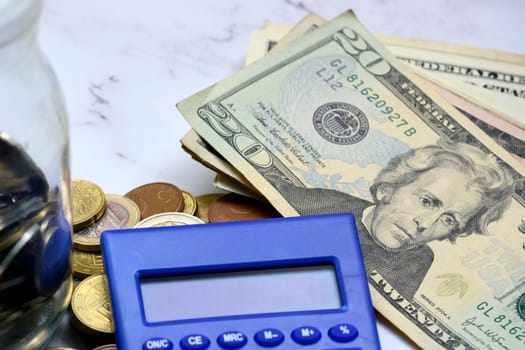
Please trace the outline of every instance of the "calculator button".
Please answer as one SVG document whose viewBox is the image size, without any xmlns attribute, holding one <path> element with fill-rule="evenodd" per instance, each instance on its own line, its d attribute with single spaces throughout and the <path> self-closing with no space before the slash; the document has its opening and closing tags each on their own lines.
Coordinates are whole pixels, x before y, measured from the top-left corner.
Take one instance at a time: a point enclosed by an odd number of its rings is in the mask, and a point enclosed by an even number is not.
<svg viewBox="0 0 525 350">
<path fill-rule="evenodd" d="M 143 345 L 142 349 L 145 350 L 169 350 L 173 349 L 173 344 L 169 339 L 163 338 L 151 338 L 153 339 L 148 339 Z"/>
<path fill-rule="evenodd" d="M 294 341 L 302 345 L 306 345 L 313 344 L 317 342 L 321 339 L 321 332 L 317 328 L 309 326 L 304 326 L 296 329 L 292 332 L 291 336 Z"/>
<path fill-rule="evenodd" d="M 331 327 L 328 332 L 329 337 L 333 340 L 337 342 L 349 342 L 355 339 L 358 335 L 358 331 L 356 327 L 350 324 L 338 324 L 338 325 Z"/>
<path fill-rule="evenodd" d="M 194 335 L 189 335 L 181 339 L 180 343 L 179 344 L 182 349 L 187 350 L 203 350 L 208 348 L 210 344 L 210 342 L 208 338 L 202 335 L 196 334 L 192 334 Z"/>
<path fill-rule="evenodd" d="M 280 344 L 284 341 L 284 335 L 281 331 L 271 328 L 267 328 L 269 329 L 264 329 L 260 331 L 255 334 L 254 339 L 259 346 L 268 347 L 274 347 Z"/>
<path fill-rule="evenodd" d="M 217 339 L 219 346 L 225 349 L 238 349 L 242 347 L 247 343 L 247 339 L 245 335 L 241 332 L 230 331 L 222 333 Z"/>
</svg>

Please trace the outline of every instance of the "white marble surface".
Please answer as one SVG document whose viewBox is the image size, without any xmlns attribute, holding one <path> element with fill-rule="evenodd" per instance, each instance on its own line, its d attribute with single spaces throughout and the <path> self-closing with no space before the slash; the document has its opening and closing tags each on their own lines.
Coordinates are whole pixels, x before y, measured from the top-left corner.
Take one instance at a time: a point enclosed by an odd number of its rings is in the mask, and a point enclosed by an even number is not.
<svg viewBox="0 0 525 350">
<path fill-rule="evenodd" d="M 294 24 L 311 11 L 330 19 L 351 7 L 370 32 L 444 41 L 515 52 L 525 54 L 524 31 L 525 0 L 435 0 L 431 1 L 389 0 L 264 0 L 197 0 L 185 1 L 163 0 L 45 0 L 40 25 L 40 44 L 52 63 L 63 89 L 69 116 L 71 165 L 71 176 L 97 182 L 106 193 L 123 194 L 141 184 L 157 181 L 171 182 L 196 195 L 217 191 L 212 185 L 214 173 L 193 160 L 181 149 L 179 140 L 190 127 L 175 107 L 176 102 L 228 76 L 243 67 L 250 34 L 254 30 L 260 28 L 265 20 Z M 408 342 L 393 328 L 380 319 L 379 330 L 383 349 L 411 349 L 415 346 Z M 70 345 L 82 350 L 88 348 L 62 329 L 51 345 Z"/>
</svg>

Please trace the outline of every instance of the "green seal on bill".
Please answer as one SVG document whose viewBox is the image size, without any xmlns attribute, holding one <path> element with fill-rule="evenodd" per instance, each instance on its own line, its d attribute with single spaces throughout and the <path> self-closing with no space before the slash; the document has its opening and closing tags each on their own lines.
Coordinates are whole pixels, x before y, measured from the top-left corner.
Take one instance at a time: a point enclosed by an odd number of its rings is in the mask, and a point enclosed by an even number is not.
<svg viewBox="0 0 525 350">
<path fill-rule="evenodd" d="M 525 321 L 525 291 L 524 293 L 520 295 L 516 302 L 516 310 L 521 319 Z"/>
</svg>

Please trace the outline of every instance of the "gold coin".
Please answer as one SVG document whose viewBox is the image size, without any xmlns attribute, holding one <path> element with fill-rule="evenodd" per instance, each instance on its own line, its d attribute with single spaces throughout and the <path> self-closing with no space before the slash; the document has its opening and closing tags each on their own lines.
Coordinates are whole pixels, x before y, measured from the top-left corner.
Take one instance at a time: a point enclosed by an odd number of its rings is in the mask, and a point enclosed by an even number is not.
<svg viewBox="0 0 525 350">
<path fill-rule="evenodd" d="M 85 279 L 79 283 L 73 292 L 71 303 L 71 309 L 77 327 L 86 333 L 94 335 L 109 335 L 115 332 L 112 309 L 107 279 L 105 274 L 96 274 Z"/>
<path fill-rule="evenodd" d="M 104 272 L 103 258 L 101 253 L 93 252 L 87 252 L 73 249 L 71 254 L 72 258 L 72 262 L 73 276 L 80 279 L 83 279 L 92 275 L 102 273 Z"/>
<path fill-rule="evenodd" d="M 208 211 L 209 213 L 209 208 L 213 202 L 224 195 L 226 195 L 223 193 L 208 193 L 210 194 L 206 194 L 195 197 L 195 198 L 197 202 L 197 215 L 195 215 L 204 221 L 204 222 L 208 223 L 209 222 Z"/>
<path fill-rule="evenodd" d="M 181 212 L 193 215 L 196 213 L 197 207 L 197 202 L 194 196 L 187 192 L 183 190 L 182 191 L 184 206 L 183 211 Z"/>
<path fill-rule="evenodd" d="M 140 221 L 134 228 L 138 228 L 167 226 L 192 225 L 190 224 L 204 224 L 205 222 L 199 218 L 195 216 L 188 214 L 180 212 L 167 212 L 154 215 Z"/>
<path fill-rule="evenodd" d="M 90 225 L 101 217 L 105 210 L 105 197 L 101 188 L 97 185 L 91 182 L 83 180 L 76 179 L 72 181 L 72 199 L 73 221 L 73 227 L 74 231 L 80 230 Z"/>
<path fill-rule="evenodd" d="M 73 232 L 73 243 L 74 247 L 80 250 L 91 251 L 100 251 L 100 237 L 103 231 L 112 229 L 127 228 L 132 227 L 138 223 L 140 219 L 140 209 L 132 200 L 124 196 L 113 194 L 105 194 L 106 209 L 101 218 L 89 226 L 79 231 Z"/>
</svg>

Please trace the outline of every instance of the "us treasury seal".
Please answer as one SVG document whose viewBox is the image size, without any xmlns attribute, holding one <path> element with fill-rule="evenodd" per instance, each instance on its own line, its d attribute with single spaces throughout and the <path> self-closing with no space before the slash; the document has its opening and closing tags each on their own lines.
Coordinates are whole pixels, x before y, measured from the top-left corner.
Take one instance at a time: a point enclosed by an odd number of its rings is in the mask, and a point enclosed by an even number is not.
<svg viewBox="0 0 525 350">
<path fill-rule="evenodd" d="M 315 130 L 325 139 L 330 142 L 337 144 L 344 145 L 354 144 L 364 139 L 369 129 L 369 125 L 368 120 L 364 113 L 356 107 L 350 104 L 342 102 L 331 102 L 323 105 L 316 109 L 313 115 L 313 122 Z"/>
<path fill-rule="evenodd" d="M 525 291 L 524 293 L 520 295 L 516 302 L 516 310 L 518 315 L 521 319 L 525 321 Z"/>
</svg>

